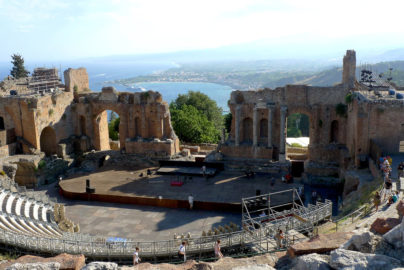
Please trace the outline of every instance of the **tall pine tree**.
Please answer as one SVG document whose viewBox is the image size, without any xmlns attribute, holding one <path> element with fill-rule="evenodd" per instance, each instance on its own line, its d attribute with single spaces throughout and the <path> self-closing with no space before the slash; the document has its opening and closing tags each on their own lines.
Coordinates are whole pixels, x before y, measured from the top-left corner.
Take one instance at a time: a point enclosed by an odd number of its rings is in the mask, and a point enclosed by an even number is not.
<svg viewBox="0 0 404 270">
<path fill-rule="evenodd" d="M 22 56 L 18 54 L 14 54 L 10 57 L 12 57 L 12 61 L 11 62 L 13 65 L 13 67 L 11 71 L 10 70 L 10 75 L 17 79 L 27 77 L 29 73 L 30 72 L 26 70 L 24 64 L 24 60 Z"/>
</svg>

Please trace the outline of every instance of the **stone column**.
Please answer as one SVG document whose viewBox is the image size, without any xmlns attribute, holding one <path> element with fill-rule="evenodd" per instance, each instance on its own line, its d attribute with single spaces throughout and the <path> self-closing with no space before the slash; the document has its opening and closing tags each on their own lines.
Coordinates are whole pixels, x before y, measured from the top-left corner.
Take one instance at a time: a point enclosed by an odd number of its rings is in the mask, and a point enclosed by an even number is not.
<svg viewBox="0 0 404 270">
<path fill-rule="evenodd" d="M 287 107 L 285 106 L 281 106 L 280 111 L 281 115 L 280 124 L 280 136 L 279 155 L 279 161 L 284 162 L 286 159 L 285 151 L 286 137 L 286 121 Z"/>
<path fill-rule="evenodd" d="M 272 128 L 273 114 L 273 110 L 274 106 L 273 105 L 269 105 L 267 106 L 268 110 L 268 147 L 272 148 L 273 147 L 272 138 Z"/>
<path fill-rule="evenodd" d="M 238 105 L 237 104 L 235 115 L 235 146 L 239 146 L 240 138 L 240 115 L 241 107 Z"/>
<path fill-rule="evenodd" d="M 257 146 L 258 138 L 258 108 L 255 107 L 253 110 L 253 146 L 255 147 Z"/>
</svg>

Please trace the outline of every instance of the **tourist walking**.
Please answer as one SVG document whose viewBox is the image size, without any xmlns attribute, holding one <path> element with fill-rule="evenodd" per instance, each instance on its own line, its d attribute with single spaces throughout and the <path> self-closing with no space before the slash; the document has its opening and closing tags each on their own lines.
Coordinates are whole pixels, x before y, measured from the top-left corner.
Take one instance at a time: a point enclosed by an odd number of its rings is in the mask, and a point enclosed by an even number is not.
<svg viewBox="0 0 404 270">
<path fill-rule="evenodd" d="M 186 243 L 187 242 L 183 241 L 180 246 L 178 251 L 178 255 L 181 260 L 182 258 L 185 263 L 186 261 L 186 250 L 185 245 L 186 247 Z"/>
<path fill-rule="evenodd" d="M 282 248 L 283 247 L 282 242 L 284 238 L 283 231 L 280 229 L 279 228 L 277 235 L 276 233 L 275 238 L 277 245 L 278 248 Z"/>
<path fill-rule="evenodd" d="M 139 247 L 137 247 L 136 246 L 135 251 L 133 255 L 133 265 L 138 265 L 141 260 L 139 256 Z"/>
<path fill-rule="evenodd" d="M 381 197 L 378 191 L 377 191 L 374 197 L 373 202 L 376 209 L 377 212 L 378 210 L 378 208 L 381 202 Z"/>
<path fill-rule="evenodd" d="M 193 209 L 194 199 L 193 195 L 191 193 L 188 197 L 189 207 L 190 211 L 191 210 Z"/>
<path fill-rule="evenodd" d="M 385 183 L 385 191 L 383 201 L 385 201 L 387 195 L 390 196 L 394 195 L 392 193 L 392 182 L 390 178 L 389 177 Z M 388 196 L 387 198 L 389 198 Z"/>
<path fill-rule="evenodd" d="M 215 253 L 215 257 L 219 259 L 223 258 L 223 254 L 221 252 L 220 242 L 222 241 L 218 240 L 217 241 L 214 248 Z"/>
</svg>

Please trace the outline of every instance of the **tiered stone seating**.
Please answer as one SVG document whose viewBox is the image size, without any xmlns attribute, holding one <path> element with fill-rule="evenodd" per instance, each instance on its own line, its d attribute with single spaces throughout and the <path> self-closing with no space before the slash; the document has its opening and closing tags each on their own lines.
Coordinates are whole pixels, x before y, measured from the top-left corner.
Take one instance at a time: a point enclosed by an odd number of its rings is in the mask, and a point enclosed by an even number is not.
<svg viewBox="0 0 404 270">
<path fill-rule="evenodd" d="M 12 191 L 3 185 L 0 188 L 0 229 L 14 233 L 51 238 L 59 238 L 63 236 L 59 229 L 57 224 L 50 218 L 50 212 L 52 212 L 52 207 L 49 203 L 49 199 L 45 198 L 40 202 L 41 197 L 32 192 L 20 193 Z"/>
</svg>

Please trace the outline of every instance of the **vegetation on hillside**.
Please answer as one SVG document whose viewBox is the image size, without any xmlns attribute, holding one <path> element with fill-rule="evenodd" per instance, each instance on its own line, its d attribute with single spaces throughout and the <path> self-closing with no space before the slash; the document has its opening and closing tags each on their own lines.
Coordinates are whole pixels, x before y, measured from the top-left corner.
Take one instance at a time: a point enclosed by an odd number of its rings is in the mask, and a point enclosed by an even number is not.
<svg viewBox="0 0 404 270">
<path fill-rule="evenodd" d="M 285 66 L 285 64 L 278 66 L 275 61 L 267 60 L 261 61 L 232 62 L 216 63 L 190 64 L 185 64 L 180 67 L 170 69 L 157 73 L 125 79 L 121 79 L 113 82 L 125 85 L 141 82 L 159 81 L 166 82 L 208 82 L 228 85 L 235 89 L 240 89 L 244 90 L 252 88 L 272 88 L 281 87 L 287 84 L 303 84 L 317 86 L 332 86 L 341 82 L 342 78 L 342 67 L 318 66 L 317 68 L 313 63 L 313 67 L 308 66 L 308 63 L 299 63 L 296 65 Z M 389 61 L 366 66 L 367 69 L 371 69 L 376 77 L 383 72 L 385 79 L 391 75 L 395 84 L 404 86 L 404 61 Z M 359 81 L 362 67 L 358 66 L 356 72 L 356 76 Z M 389 68 L 393 69 L 390 74 Z"/>
<path fill-rule="evenodd" d="M 13 65 L 11 72 L 10 70 L 10 75 L 17 79 L 27 77 L 29 73 L 30 72 L 26 70 L 24 64 L 24 60 L 22 56 L 18 54 L 14 54 L 11 56 L 12 60 L 11 62 Z"/>
<path fill-rule="evenodd" d="M 177 99 L 170 103 L 170 108 L 171 118 L 174 130 L 181 141 L 195 143 L 217 143 L 220 138 L 220 131 L 223 127 L 223 122 L 222 109 L 218 107 L 215 101 L 211 99 L 206 95 L 200 92 L 189 91 L 186 95 L 178 95 Z"/>
</svg>

